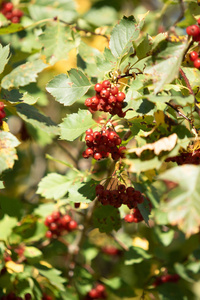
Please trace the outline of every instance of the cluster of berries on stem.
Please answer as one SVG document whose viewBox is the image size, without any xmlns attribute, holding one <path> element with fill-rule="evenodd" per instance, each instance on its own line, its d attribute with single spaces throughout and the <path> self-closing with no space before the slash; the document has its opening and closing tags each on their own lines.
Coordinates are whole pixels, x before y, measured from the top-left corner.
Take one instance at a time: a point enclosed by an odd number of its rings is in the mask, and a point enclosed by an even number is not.
<svg viewBox="0 0 200 300">
<path fill-rule="evenodd" d="M 24 298 L 17 296 L 15 296 L 17 295 L 13 292 L 8 293 L 10 294 L 4 295 L 0 298 L 0 300 L 31 300 L 32 298 L 31 294 L 30 293 L 26 293 L 24 297 Z"/>
<path fill-rule="evenodd" d="M 14 8 L 14 7 L 12 3 L 13 2 L 3 2 L 1 6 L 1 8 L 0 12 L 9 20 L 13 23 L 19 23 L 21 19 L 22 15 L 23 17 L 23 13 L 20 9 Z"/>
<path fill-rule="evenodd" d="M 153 286 L 156 287 L 164 283 L 170 282 L 173 283 L 177 283 L 179 281 L 180 277 L 178 274 L 167 274 L 160 276 L 156 277 L 155 282 L 154 280 Z"/>
<path fill-rule="evenodd" d="M 191 25 L 186 28 L 186 31 L 189 36 L 192 36 L 193 41 L 196 42 L 200 42 L 200 17 L 197 21 L 197 24 Z M 192 61 L 195 68 L 200 69 L 200 60 L 199 53 L 195 51 L 193 51 L 189 53 L 189 57 L 191 61 Z"/>
<path fill-rule="evenodd" d="M 86 144 L 88 148 L 81 155 L 85 158 L 93 157 L 96 160 L 100 160 L 109 156 L 110 152 L 113 160 L 117 160 L 121 158 L 124 158 L 124 152 L 127 148 L 123 146 L 118 147 L 121 143 L 122 141 L 118 134 L 114 131 L 109 128 L 110 129 L 103 129 L 99 132 L 100 131 L 94 131 L 90 128 L 91 129 L 86 130 L 86 134 L 85 138 Z"/>
<path fill-rule="evenodd" d="M 101 251 L 105 254 L 111 256 L 117 256 L 122 254 L 120 253 L 122 253 L 120 249 L 119 249 L 114 246 L 110 245 L 107 245 L 103 247 L 102 246 Z"/>
<path fill-rule="evenodd" d="M 92 97 L 85 100 L 85 105 L 89 108 L 91 112 L 100 111 L 108 112 L 112 115 L 117 115 L 122 118 L 125 117 L 126 113 L 122 111 L 122 109 L 124 105 L 125 95 L 123 92 L 119 91 L 117 86 L 115 85 L 111 85 L 110 81 L 109 80 L 105 80 L 101 83 L 97 83 L 94 88 L 96 92 L 96 95 Z"/>
<path fill-rule="evenodd" d="M 4 104 L 3 102 L 0 102 L 0 126 L 2 126 L 3 122 L 3 120 L 6 116 L 6 114 L 4 110 L 5 105 Z"/>
<path fill-rule="evenodd" d="M 141 213 L 138 208 L 134 208 L 131 213 L 127 214 L 124 218 L 125 222 L 130 223 L 138 223 L 143 221 L 144 219 Z"/>
<path fill-rule="evenodd" d="M 97 285 L 88 292 L 85 298 L 85 300 L 100 299 L 106 299 L 107 297 L 105 287 L 103 284 L 98 283 Z"/>
<path fill-rule="evenodd" d="M 75 220 L 73 220 L 71 216 L 67 214 L 63 215 L 60 212 L 56 211 L 49 215 L 47 216 L 44 223 L 48 228 L 48 230 L 46 233 L 46 237 L 50 239 L 52 238 L 56 238 L 59 236 L 63 235 L 76 229 L 77 229 L 78 224 L 77 223 Z"/>
<path fill-rule="evenodd" d="M 198 149 L 192 152 L 181 152 L 181 154 L 176 156 L 167 158 L 165 161 L 168 162 L 176 162 L 178 165 L 189 164 L 199 165 L 200 163 L 200 149 Z"/>
<path fill-rule="evenodd" d="M 143 203 L 144 199 L 143 195 L 139 192 L 141 191 L 137 191 L 132 187 L 127 187 L 123 184 L 119 184 L 117 189 L 110 190 L 104 189 L 104 185 L 98 184 L 95 189 L 96 189 L 96 194 L 98 197 L 98 201 L 99 201 L 104 205 L 111 205 L 117 208 L 118 208 L 123 204 L 127 205 L 130 209 L 135 208 L 136 208 L 138 204 Z"/>
</svg>

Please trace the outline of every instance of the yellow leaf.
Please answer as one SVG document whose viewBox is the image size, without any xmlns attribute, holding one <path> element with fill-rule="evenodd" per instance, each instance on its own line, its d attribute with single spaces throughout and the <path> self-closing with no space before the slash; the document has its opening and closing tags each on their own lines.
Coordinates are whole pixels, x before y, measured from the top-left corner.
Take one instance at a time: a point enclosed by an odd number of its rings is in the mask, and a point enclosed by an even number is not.
<svg viewBox="0 0 200 300">
<path fill-rule="evenodd" d="M 154 151 L 155 155 L 159 155 L 162 151 L 170 151 L 175 147 L 177 140 L 177 135 L 178 134 L 174 133 L 173 134 L 167 137 L 162 138 L 159 140 L 153 143 L 150 143 L 145 145 L 140 148 L 136 148 L 129 151 L 131 153 L 135 153 L 139 156 L 141 155 L 143 151 L 148 150 Z"/>
<path fill-rule="evenodd" d="M 155 115 L 154 113 L 156 124 L 159 125 L 165 123 L 165 116 L 164 112 L 159 110 L 160 111 L 155 112 Z"/>
<path fill-rule="evenodd" d="M 8 125 L 4 120 L 2 126 L 3 131 L 9 132 L 10 130 Z"/>
<path fill-rule="evenodd" d="M 22 273 L 24 270 L 24 265 L 15 263 L 14 261 L 7 261 L 5 265 L 8 272 L 11 273 Z"/>
</svg>

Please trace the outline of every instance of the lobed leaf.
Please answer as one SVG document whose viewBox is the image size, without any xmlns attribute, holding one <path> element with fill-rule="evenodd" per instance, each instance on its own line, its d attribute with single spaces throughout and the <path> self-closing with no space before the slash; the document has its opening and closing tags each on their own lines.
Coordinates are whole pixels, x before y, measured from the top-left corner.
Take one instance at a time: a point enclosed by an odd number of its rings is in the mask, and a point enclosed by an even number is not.
<svg viewBox="0 0 200 300">
<path fill-rule="evenodd" d="M 94 212 L 93 217 L 94 226 L 99 229 L 100 232 L 105 232 L 107 233 L 113 230 L 119 230 L 121 226 L 121 221 L 119 211 L 115 207 L 108 205 L 104 206 L 101 206 L 97 208 Z"/>
</svg>

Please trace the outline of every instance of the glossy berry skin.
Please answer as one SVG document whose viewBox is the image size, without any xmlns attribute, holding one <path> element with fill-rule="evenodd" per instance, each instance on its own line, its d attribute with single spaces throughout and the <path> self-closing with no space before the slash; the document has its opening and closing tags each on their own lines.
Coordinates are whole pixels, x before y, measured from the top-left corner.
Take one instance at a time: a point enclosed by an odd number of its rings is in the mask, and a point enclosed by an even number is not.
<svg viewBox="0 0 200 300">
<path fill-rule="evenodd" d="M 198 57 L 198 53 L 195 51 L 191 51 L 193 52 L 190 52 L 189 56 L 191 61 L 195 61 Z"/>
<path fill-rule="evenodd" d="M 111 84 L 109 80 L 104 80 L 102 83 L 103 88 L 106 89 L 110 88 L 111 86 Z"/>
<path fill-rule="evenodd" d="M 133 223 L 134 222 L 134 218 L 133 214 L 127 214 L 124 219 L 126 221 L 124 222 Z"/>
<path fill-rule="evenodd" d="M 189 36 L 193 36 L 194 37 L 200 35 L 200 30 L 199 26 L 195 24 L 195 25 L 188 26 L 186 29 L 186 31 Z"/>
<path fill-rule="evenodd" d="M 117 99 L 119 102 L 123 102 L 123 101 L 125 98 L 125 94 L 123 92 L 119 92 L 117 95 Z"/>
<path fill-rule="evenodd" d="M 97 83 L 97 85 L 96 83 L 94 88 L 96 92 L 100 93 L 100 92 L 103 88 L 102 84 L 101 83 Z"/>
<path fill-rule="evenodd" d="M 50 239 L 53 237 L 53 234 L 50 230 L 46 232 L 45 236 Z"/>
<path fill-rule="evenodd" d="M 9 12 L 12 11 L 13 7 L 13 4 L 10 2 L 6 2 L 2 4 L 2 8 L 3 8 L 5 12 Z"/>
<path fill-rule="evenodd" d="M 76 221 L 72 220 L 68 223 L 68 230 L 71 230 L 69 231 L 74 230 L 76 229 L 78 225 Z"/>
<path fill-rule="evenodd" d="M 198 69 L 200 69 L 200 58 L 197 58 L 194 62 L 194 67 Z"/>
</svg>

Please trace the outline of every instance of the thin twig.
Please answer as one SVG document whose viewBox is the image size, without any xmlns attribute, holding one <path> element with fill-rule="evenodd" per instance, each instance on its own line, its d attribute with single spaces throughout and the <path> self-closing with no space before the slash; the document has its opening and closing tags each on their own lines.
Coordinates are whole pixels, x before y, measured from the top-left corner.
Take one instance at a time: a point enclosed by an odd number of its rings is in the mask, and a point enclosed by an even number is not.
<svg viewBox="0 0 200 300">
<path fill-rule="evenodd" d="M 183 19 L 185 11 L 184 3 L 183 0 L 179 0 L 180 12 L 180 14 L 178 18 L 174 24 L 174 26 L 180 21 Z"/>
<path fill-rule="evenodd" d="M 192 120 L 191 120 L 181 112 L 177 109 L 178 108 L 174 106 L 170 103 L 168 102 L 164 102 L 173 109 L 181 116 L 188 121 L 191 125 L 196 134 L 198 134 L 197 129 L 195 128 L 193 123 Z"/>
<path fill-rule="evenodd" d="M 182 69 L 180 68 L 179 67 L 179 71 L 186 84 L 187 88 L 188 87 L 190 94 L 192 94 L 194 98 L 195 109 L 199 116 L 200 116 L 200 110 L 198 106 L 197 107 L 198 102 L 193 91 L 189 81 L 186 75 Z"/>
<path fill-rule="evenodd" d="M 78 159 L 74 158 L 70 151 L 67 150 L 59 141 L 55 140 L 54 142 L 55 142 L 57 146 L 63 150 L 66 154 L 73 162 L 75 168 L 78 169 L 77 160 Z"/>
<path fill-rule="evenodd" d="M 117 238 L 115 234 L 111 233 L 109 235 L 114 239 L 116 243 L 120 245 L 120 246 L 123 250 L 128 251 L 129 249 L 124 243 Z"/>
</svg>

